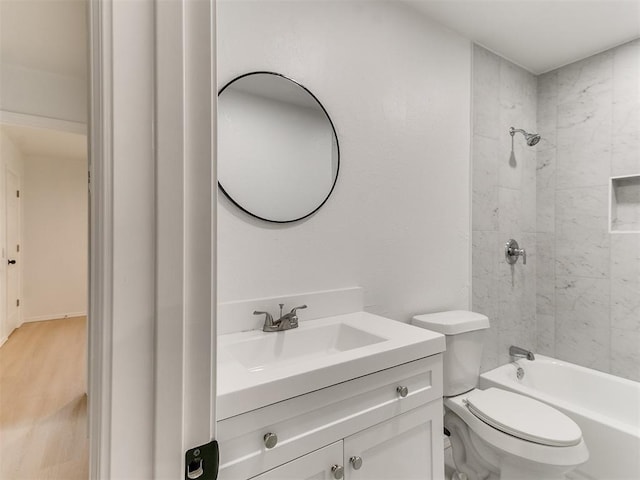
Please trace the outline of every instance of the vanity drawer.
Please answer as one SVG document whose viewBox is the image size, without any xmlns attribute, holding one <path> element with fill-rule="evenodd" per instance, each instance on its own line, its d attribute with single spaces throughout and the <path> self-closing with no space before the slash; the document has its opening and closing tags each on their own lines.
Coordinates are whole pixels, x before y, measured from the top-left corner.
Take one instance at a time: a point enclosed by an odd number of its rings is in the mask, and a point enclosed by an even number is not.
<svg viewBox="0 0 640 480">
<path fill-rule="evenodd" d="M 217 437 L 220 447 L 220 480 L 246 479 L 395 416 L 442 397 L 442 355 L 438 354 L 338 384 L 217 422 Z M 277 442 L 271 449 L 265 446 L 266 434 L 275 434 Z M 406 386 L 406 392 L 400 389 Z"/>
</svg>

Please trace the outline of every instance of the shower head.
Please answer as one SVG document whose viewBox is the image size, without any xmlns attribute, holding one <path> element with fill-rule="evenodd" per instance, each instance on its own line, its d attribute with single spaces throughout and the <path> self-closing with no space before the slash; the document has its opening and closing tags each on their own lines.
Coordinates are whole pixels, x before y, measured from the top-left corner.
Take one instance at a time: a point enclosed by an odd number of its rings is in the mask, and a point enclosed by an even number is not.
<svg viewBox="0 0 640 480">
<path fill-rule="evenodd" d="M 525 132 L 527 131 L 520 129 L 514 129 L 514 127 L 511 127 L 509 131 L 509 132 L 512 137 L 518 132 L 522 133 L 524 135 L 526 142 L 528 146 L 534 146 L 540 141 L 541 137 L 539 134 Z"/>
<path fill-rule="evenodd" d="M 540 141 L 541 137 L 539 134 L 533 134 L 525 133 L 525 137 L 527 145 L 529 146 L 533 146 L 537 144 Z"/>
</svg>

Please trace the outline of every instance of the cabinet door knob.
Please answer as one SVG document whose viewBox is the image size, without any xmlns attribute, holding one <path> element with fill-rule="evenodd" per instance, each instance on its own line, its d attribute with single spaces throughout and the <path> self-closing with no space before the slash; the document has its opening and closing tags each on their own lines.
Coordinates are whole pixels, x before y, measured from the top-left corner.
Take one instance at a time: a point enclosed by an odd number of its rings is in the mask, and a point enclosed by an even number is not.
<svg viewBox="0 0 640 480">
<path fill-rule="evenodd" d="M 264 442 L 266 449 L 270 449 L 276 446 L 278 439 L 276 434 L 271 432 L 264 435 Z"/>
<path fill-rule="evenodd" d="M 396 390 L 400 397 L 405 398 L 408 394 L 408 388 L 405 386 L 398 386 Z"/>
<path fill-rule="evenodd" d="M 338 480 L 342 479 L 344 474 L 344 467 L 336 464 L 331 467 L 331 470 L 333 474 L 333 478 L 337 480 Z"/>
<path fill-rule="evenodd" d="M 357 470 L 361 468 L 362 464 L 362 458 L 359 456 L 352 456 L 349 461 L 354 469 Z"/>
</svg>

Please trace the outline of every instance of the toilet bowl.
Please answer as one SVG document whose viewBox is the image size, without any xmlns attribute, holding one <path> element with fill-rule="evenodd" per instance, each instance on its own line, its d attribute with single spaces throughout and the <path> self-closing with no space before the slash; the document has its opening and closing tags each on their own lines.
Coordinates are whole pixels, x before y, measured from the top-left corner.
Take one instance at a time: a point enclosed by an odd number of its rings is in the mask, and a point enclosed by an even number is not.
<svg viewBox="0 0 640 480">
<path fill-rule="evenodd" d="M 490 326 L 486 316 L 466 311 L 454 311 L 420 315 L 413 318 L 414 325 L 444 334 L 447 346 L 443 359 L 445 408 L 444 424 L 450 436 L 454 461 L 459 477 L 471 480 L 564 480 L 568 472 L 588 460 L 588 451 L 579 426 L 563 413 L 541 402 L 522 395 L 495 388 L 480 390 L 476 388 L 479 373 L 483 333 Z"/>
<path fill-rule="evenodd" d="M 450 432 L 454 458 L 458 471 L 465 473 L 469 479 L 491 479 L 548 480 L 565 479 L 567 473 L 588 459 L 588 451 L 578 425 L 565 415 L 542 402 L 514 393 L 494 388 L 483 390 L 474 389 L 467 393 L 445 399 L 445 426 Z"/>
</svg>

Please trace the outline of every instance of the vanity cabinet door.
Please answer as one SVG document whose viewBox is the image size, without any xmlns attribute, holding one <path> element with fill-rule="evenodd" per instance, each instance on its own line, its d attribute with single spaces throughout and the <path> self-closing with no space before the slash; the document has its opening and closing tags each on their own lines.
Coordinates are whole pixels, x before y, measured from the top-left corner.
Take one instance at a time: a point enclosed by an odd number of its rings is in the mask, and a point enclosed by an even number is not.
<svg viewBox="0 0 640 480">
<path fill-rule="evenodd" d="M 335 478 L 342 478 L 342 472 L 344 467 L 342 462 L 343 456 L 343 442 L 339 441 L 334 443 L 259 475 L 251 478 L 254 480 L 331 480 Z"/>
<path fill-rule="evenodd" d="M 442 401 L 438 400 L 369 428 L 349 437 L 344 440 L 344 453 L 345 479 L 350 480 L 421 480 L 430 479 L 439 480 L 444 478 L 443 451 Z"/>
</svg>

